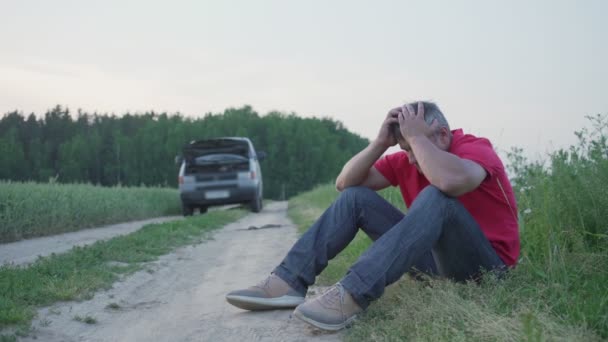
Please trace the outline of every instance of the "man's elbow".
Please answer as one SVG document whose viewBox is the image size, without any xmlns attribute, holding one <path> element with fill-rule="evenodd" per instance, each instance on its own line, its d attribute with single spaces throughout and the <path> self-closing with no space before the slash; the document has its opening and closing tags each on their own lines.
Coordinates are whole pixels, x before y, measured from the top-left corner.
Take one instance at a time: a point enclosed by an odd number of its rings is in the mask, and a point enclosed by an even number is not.
<svg viewBox="0 0 608 342">
<path fill-rule="evenodd" d="M 339 178 L 338 178 L 335 183 L 335 187 L 338 192 L 342 192 L 344 190 L 345 186 L 344 182 Z"/>
<path fill-rule="evenodd" d="M 454 197 L 458 197 L 474 190 L 480 185 L 487 176 L 487 172 L 482 167 L 475 163 L 470 161 L 466 161 L 464 172 L 453 173 L 441 179 L 440 184 L 436 186 L 448 196 Z"/>
<path fill-rule="evenodd" d="M 464 178 L 451 178 L 440 181 L 436 186 L 442 192 L 451 197 L 457 197 L 474 190 L 476 186 L 472 185 L 468 180 Z"/>
</svg>

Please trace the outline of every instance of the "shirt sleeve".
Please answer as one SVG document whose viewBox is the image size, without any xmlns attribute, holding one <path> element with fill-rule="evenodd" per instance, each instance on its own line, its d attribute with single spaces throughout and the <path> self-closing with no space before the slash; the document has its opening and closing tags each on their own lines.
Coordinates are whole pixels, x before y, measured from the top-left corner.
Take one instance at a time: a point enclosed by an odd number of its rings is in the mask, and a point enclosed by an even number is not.
<svg viewBox="0 0 608 342">
<path fill-rule="evenodd" d="M 398 186 L 398 179 L 393 166 L 394 159 L 394 155 L 388 155 L 381 158 L 375 162 L 373 166 L 387 179 L 392 186 Z"/>
<path fill-rule="evenodd" d="M 473 161 L 485 169 L 489 177 L 494 177 L 502 169 L 502 163 L 488 139 L 483 138 L 479 138 L 474 140 L 465 142 L 458 146 L 453 153 L 461 158 Z"/>
</svg>

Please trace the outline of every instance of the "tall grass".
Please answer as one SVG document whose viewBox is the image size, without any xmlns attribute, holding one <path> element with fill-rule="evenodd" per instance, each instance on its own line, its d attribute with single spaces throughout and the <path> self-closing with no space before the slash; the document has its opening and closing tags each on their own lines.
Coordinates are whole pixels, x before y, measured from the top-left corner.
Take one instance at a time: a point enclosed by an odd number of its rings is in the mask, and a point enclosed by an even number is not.
<svg viewBox="0 0 608 342">
<path fill-rule="evenodd" d="M 530 162 L 524 158 L 521 149 L 514 148 L 509 155 L 511 173 L 518 200 L 522 251 L 520 264 L 500 281 L 488 277 L 482 284 L 457 284 L 446 280 L 436 279 L 421 282 L 405 277 L 389 288 L 383 297 L 371 306 L 359 321 L 347 333 L 346 340 L 389 341 L 393 340 L 458 341 L 542 341 L 546 340 L 569 341 L 590 341 L 608 338 L 608 201 L 608 149 L 607 140 L 608 116 L 589 117 L 593 127 L 576 132 L 580 142 L 575 146 L 551 153 L 544 162 Z M 304 230 L 339 194 L 329 185 L 290 200 L 290 214 Z M 318 278 L 319 282 L 328 284 L 338 281 L 357 258 L 372 243 L 360 232 L 355 239 L 328 267 Z M 391 189 L 381 194 L 394 205 L 403 205 L 398 189 Z"/>
<path fill-rule="evenodd" d="M 545 161 L 528 162 L 522 155 L 522 149 L 513 148 L 509 155 L 511 161 L 510 168 L 518 197 L 522 242 L 522 259 L 519 276 L 535 282 L 539 288 L 536 294 L 546 300 L 552 313 L 567 321 L 585 325 L 597 331 L 604 338 L 608 337 L 608 261 L 608 172 L 608 115 L 587 116 L 591 124 L 591 128 L 585 128 L 575 133 L 579 140 L 578 144 L 551 153 Z"/>
<path fill-rule="evenodd" d="M 49 235 L 82 229 L 99 225 L 180 213 L 180 204 L 177 190 L 164 188 L 126 187 L 103 187 L 84 184 L 61 184 L 53 183 L 43 184 L 30 182 L 26 183 L 0 181 L 0 242 L 7 242 L 37 236 Z"/>
</svg>

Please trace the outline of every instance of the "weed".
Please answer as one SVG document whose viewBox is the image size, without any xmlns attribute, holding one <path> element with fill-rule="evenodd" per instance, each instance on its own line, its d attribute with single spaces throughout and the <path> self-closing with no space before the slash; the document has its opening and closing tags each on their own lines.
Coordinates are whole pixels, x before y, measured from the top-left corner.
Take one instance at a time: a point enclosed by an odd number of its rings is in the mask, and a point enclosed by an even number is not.
<svg viewBox="0 0 608 342">
<path fill-rule="evenodd" d="M 10 335 L 0 334 L 0 342 L 15 342 L 17 341 L 17 337 L 14 335 Z"/>
<path fill-rule="evenodd" d="M 106 307 L 106 309 L 117 310 L 121 309 L 121 306 L 118 304 L 114 302 L 109 304 Z"/>
<path fill-rule="evenodd" d="M 89 315 L 84 316 L 84 317 L 77 315 L 72 318 L 76 321 L 88 324 L 96 324 L 97 322 L 97 320 L 93 317 Z"/>
</svg>

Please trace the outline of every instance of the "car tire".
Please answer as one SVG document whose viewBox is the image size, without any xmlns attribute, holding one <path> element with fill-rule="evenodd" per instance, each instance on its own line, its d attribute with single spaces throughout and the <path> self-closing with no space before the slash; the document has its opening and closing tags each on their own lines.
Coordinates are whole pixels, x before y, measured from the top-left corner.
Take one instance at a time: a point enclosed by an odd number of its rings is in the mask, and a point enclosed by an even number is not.
<svg viewBox="0 0 608 342">
<path fill-rule="evenodd" d="M 182 210 L 183 216 L 192 216 L 194 211 L 194 208 L 190 205 L 186 203 L 182 203 Z"/>
<path fill-rule="evenodd" d="M 206 206 L 203 206 L 199 207 L 200 214 L 204 214 L 207 213 L 208 209 L 208 207 Z"/>
<path fill-rule="evenodd" d="M 262 209 L 263 203 L 262 205 L 262 200 L 261 198 L 256 196 L 256 198 L 255 199 L 251 201 L 251 211 L 255 213 L 259 213 Z"/>
</svg>

